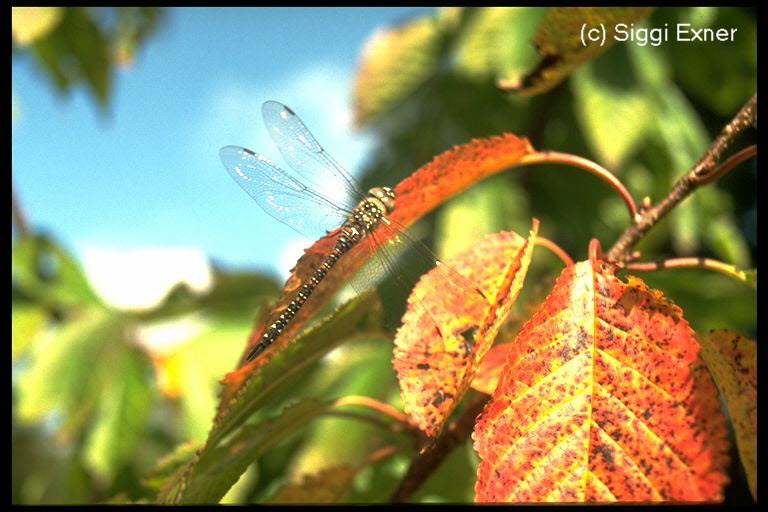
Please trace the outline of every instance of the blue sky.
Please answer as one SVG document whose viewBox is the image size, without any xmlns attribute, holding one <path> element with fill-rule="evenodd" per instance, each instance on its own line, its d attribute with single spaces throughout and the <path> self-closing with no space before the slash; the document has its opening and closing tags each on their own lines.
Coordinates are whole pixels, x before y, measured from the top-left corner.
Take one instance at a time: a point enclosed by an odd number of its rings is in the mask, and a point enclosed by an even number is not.
<svg viewBox="0 0 768 512">
<path fill-rule="evenodd" d="M 354 174 L 372 143 L 370 135 L 353 132 L 349 123 L 353 74 L 364 44 L 374 31 L 429 10 L 408 8 L 263 8 L 229 9 L 189 8 L 168 10 L 163 27 L 139 52 L 132 68 L 116 73 L 109 117 L 102 115 L 84 87 L 67 97 L 59 97 L 30 59 L 13 58 L 12 79 L 14 109 L 12 166 L 14 190 L 31 224 L 49 231 L 86 264 L 100 251 L 126 251 L 145 248 L 195 249 L 231 267 L 249 267 L 275 272 L 284 271 L 309 242 L 268 215 L 230 179 L 218 157 L 219 147 L 234 144 L 260 151 L 282 165 L 279 154 L 263 127 L 259 105 L 270 98 L 281 101 L 297 112 L 327 151 Z"/>
</svg>

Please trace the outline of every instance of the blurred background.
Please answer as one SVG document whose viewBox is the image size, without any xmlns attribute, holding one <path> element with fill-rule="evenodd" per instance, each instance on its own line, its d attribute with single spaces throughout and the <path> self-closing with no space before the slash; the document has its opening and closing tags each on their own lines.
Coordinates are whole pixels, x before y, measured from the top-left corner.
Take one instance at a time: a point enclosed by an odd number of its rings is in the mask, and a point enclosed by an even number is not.
<svg viewBox="0 0 768 512">
<path fill-rule="evenodd" d="M 146 474 L 179 443 L 205 441 L 217 403 L 218 381 L 236 365 L 260 307 L 275 297 L 296 260 L 311 243 L 265 213 L 227 175 L 217 153 L 223 145 L 242 145 L 282 162 L 261 121 L 260 104 L 273 98 L 293 108 L 328 152 L 366 186 L 395 185 L 442 151 L 475 138 L 510 132 L 530 139 L 534 147 L 583 155 L 611 169 L 638 198 L 661 199 L 673 182 L 697 161 L 720 130 L 756 91 L 756 11 L 738 8 L 666 8 L 631 14 L 637 27 L 661 27 L 681 22 L 699 27 L 738 28 L 735 42 L 617 44 L 541 90 L 519 95 L 499 90 L 497 83 L 521 83 L 540 61 L 532 42 L 551 9 L 316 8 L 184 9 L 136 8 L 12 8 L 13 502 L 18 503 L 92 503 L 116 498 L 138 500 L 154 495 Z M 583 172 L 561 166 L 535 166 L 501 173 L 472 187 L 425 219 L 425 241 L 445 258 L 487 234 L 506 229 L 526 233 L 534 216 L 542 221 L 541 234 L 563 246 L 575 260 L 585 259 L 588 241 L 596 236 L 607 250 L 628 224 L 624 204 L 610 189 Z M 756 166 L 753 158 L 713 185 L 699 190 L 637 246 L 648 260 L 691 255 L 715 258 L 748 270 L 756 263 Z M 359 461 L 377 441 L 369 426 L 351 425 L 349 420 L 323 419 L 256 464 L 225 497 L 232 502 L 269 500 L 281 483 L 339 461 Z M 755 294 L 752 288 L 723 275 L 689 268 L 640 276 L 680 305 L 696 331 L 726 326 L 750 337 L 755 335 Z M 373 342 L 341 347 L 294 391 L 328 398 L 360 393 L 398 404 L 398 390 L 391 364 L 391 346 Z M 415 498 L 420 501 L 469 501 L 473 495 L 475 455 L 469 445 L 453 454 Z M 389 458 L 358 477 L 350 498 L 354 501 L 383 501 L 407 466 L 408 456 Z M 517 313 L 522 322 L 546 294 L 563 265 L 551 254 L 538 250 Z M 736 151 L 755 141 L 750 130 L 733 146 Z"/>
</svg>

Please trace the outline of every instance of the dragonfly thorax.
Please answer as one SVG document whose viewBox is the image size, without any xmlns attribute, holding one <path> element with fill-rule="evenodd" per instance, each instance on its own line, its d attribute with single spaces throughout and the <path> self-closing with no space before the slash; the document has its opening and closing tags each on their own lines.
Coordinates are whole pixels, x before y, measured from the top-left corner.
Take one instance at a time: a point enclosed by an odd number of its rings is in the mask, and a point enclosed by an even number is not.
<svg viewBox="0 0 768 512">
<path fill-rule="evenodd" d="M 376 187 L 370 189 L 368 197 L 360 202 L 350 215 L 347 223 L 355 224 L 364 230 L 366 233 L 374 229 L 383 218 L 394 210 L 394 202 L 395 196 L 393 191 L 387 187 Z"/>
</svg>

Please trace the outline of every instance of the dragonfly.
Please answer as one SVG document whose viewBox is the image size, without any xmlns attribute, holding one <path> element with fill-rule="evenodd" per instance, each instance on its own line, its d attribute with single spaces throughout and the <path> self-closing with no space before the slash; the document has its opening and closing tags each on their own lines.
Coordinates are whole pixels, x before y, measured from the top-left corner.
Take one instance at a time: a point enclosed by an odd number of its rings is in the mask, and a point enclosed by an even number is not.
<svg viewBox="0 0 768 512">
<path fill-rule="evenodd" d="M 261 154 L 240 146 L 225 146 L 220 151 L 221 160 L 233 180 L 270 215 L 311 240 L 339 231 L 334 246 L 317 266 L 307 281 L 300 285 L 288 305 L 272 315 L 260 339 L 247 354 L 246 361 L 252 361 L 277 340 L 328 273 L 350 250 L 365 242 L 372 252 L 371 263 L 353 279 L 353 287 L 359 291 L 371 287 L 382 275 L 397 272 L 398 244 L 416 248 L 420 258 L 447 275 L 446 284 L 458 286 L 487 301 L 482 291 L 465 278 L 440 261 L 420 242 L 407 235 L 404 228 L 389 218 L 395 208 L 396 195 L 392 187 L 374 187 L 364 193 L 353 177 L 324 150 L 294 111 L 279 102 L 267 101 L 262 106 L 262 115 L 269 134 L 286 162 L 295 173 L 283 170 Z M 344 192 L 345 199 L 338 200 L 338 191 Z"/>
</svg>

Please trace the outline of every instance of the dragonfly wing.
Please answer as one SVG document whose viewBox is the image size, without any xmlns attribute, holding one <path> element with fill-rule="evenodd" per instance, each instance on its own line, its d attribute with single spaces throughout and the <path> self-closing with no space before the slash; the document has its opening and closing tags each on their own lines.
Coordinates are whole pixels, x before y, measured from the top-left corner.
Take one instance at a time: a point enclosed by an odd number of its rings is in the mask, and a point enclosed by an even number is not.
<svg viewBox="0 0 768 512">
<path fill-rule="evenodd" d="M 359 292 L 374 287 L 386 275 L 391 275 L 397 286 L 413 295 L 412 291 L 416 283 L 424 273 L 430 271 L 438 273 L 438 281 L 443 285 L 442 294 L 463 297 L 466 303 L 476 303 L 488 305 L 487 297 L 477 284 L 437 258 L 423 243 L 413 237 L 407 229 L 387 218 L 371 232 L 364 241 L 370 251 L 375 251 L 364 265 L 350 280 L 353 288 Z M 425 312 L 427 317 L 432 317 L 428 303 L 434 302 L 427 297 L 412 296 L 415 306 Z M 439 327 L 438 321 L 432 318 L 432 323 Z"/>
<path fill-rule="evenodd" d="M 311 189 L 271 162 L 261 155 L 242 147 L 234 146 L 226 146 L 220 150 L 220 156 L 225 167 L 234 180 L 270 215 L 313 241 L 342 225 L 349 212 L 317 192 Z"/>
<path fill-rule="evenodd" d="M 269 133 L 288 165 L 318 190 L 331 194 L 337 194 L 342 193 L 356 202 L 366 196 L 355 183 L 355 181 L 320 145 L 298 116 L 288 107 L 276 101 L 266 101 L 262 107 L 263 119 Z"/>
</svg>

